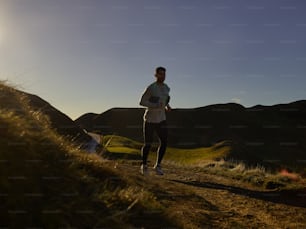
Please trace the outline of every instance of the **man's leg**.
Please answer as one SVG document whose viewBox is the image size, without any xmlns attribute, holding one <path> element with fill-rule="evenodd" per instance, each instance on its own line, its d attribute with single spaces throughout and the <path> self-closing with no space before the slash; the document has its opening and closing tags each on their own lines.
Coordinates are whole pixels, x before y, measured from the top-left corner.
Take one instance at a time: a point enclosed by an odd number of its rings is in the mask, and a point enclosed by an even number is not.
<svg viewBox="0 0 306 229">
<path fill-rule="evenodd" d="M 157 158 L 156 165 L 160 165 L 164 156 L 166 150 L 167 144 L 168 132 L 167 125 L 166 121 L 161 121 L 163 122 L 159 123 L 156 129 L 157 134 L 160 142 L 160 146 L 159 146 L 157 154 Z"/>
<path fill-rule="evenodd" d="M 144 144 L 141 151 L 142 155 L 142 163 L 143 165 L 147 165 L 147 160 L 148 156 L 151 146 L 153 139 L 154 129 L 154 125 L 153 123 L 149 123 L 145 122 L 144 121 L 143 126 Z"/>
</svg>

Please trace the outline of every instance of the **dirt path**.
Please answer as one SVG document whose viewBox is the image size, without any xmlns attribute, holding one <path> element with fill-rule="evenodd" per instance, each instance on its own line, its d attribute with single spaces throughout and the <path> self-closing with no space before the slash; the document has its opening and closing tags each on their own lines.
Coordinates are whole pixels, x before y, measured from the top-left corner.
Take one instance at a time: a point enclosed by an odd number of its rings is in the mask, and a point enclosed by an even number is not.
<svg viewBox="0 0 306 229">
<path fill-rule="evenodd" d="M 159 201 L 165 206 L 167 206 L 167 214 L 185 228 L 302 228 L 306 228 L 306 196 L 304 192 L 287 193 L 283 192 L 260 190 L 259 188 L 251 187 L 247 184 L 242 183 L 222 177 L 201 172 L 196 172 L 189 169 L 176 167 L 169 165 L 164 167 L 165 175 L 161 176 L 156 175 L 152 172 L 149 176 L 144 177 L 139 174 L 139 167 L 137 163 L 120 163 L 116 162 L 115 167 L 124 171 L 146 189 L 154 193 Z"/>
</svg>

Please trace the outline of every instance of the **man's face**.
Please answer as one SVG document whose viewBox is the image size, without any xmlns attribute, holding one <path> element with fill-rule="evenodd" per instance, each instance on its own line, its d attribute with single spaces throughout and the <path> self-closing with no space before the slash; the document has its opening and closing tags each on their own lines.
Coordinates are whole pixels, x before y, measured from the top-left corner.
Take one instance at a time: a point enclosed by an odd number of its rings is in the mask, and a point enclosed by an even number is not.
<svg viewBox="0 0 306 229">
<path fill-rule="evenodd" d="M 159 83 L 163 83 L 165 79 L 166 75 L 166 72 L 162 70 L 159 70 L 155 75 L 157 79 L 157 80 Z"/>
</svg>

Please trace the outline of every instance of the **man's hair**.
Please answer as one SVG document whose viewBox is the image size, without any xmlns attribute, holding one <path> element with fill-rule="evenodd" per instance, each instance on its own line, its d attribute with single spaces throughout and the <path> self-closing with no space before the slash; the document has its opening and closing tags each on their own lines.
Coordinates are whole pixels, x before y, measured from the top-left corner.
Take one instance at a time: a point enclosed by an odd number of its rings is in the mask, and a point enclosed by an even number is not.
<svg viewBox="0 0 306 229">
<path fill-rule="evenodd" d="M 166 68 L 160 66 L 156 68 L 155 71 L 157 73 L 160 71 L 165 71 L 166 73 Z"/>
</svg>

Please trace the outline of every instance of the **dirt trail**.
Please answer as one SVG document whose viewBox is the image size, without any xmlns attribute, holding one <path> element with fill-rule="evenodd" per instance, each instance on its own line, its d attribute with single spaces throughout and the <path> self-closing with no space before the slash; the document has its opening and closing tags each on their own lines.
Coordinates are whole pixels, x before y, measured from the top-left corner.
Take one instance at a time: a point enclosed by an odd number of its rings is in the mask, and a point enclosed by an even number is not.
<svg viewBox="0 0 306 229">
<path fill-rule="evenodd" d="M 290 193 L 263 190 L 226 178 L 201 172 L 192 171 L 191 169 L 181 168 L 171 165 L 164 166 L 165 176 L 156 176 L 152 170 L 150 175 L 145 177 L 139 174 L 139 165 L 136 163 L 122 163 L 114 162 L 116 168 L 122 170 L 129 176 L 134 179 L 147 190 L 151 191 L 164 206 L 167 206 L 167 214 L 177 220 L 179 225 L 183 225 L 184 228 L 302 228 L 306 228 L 306 195 L 305 191 Z"/>
</svg>

